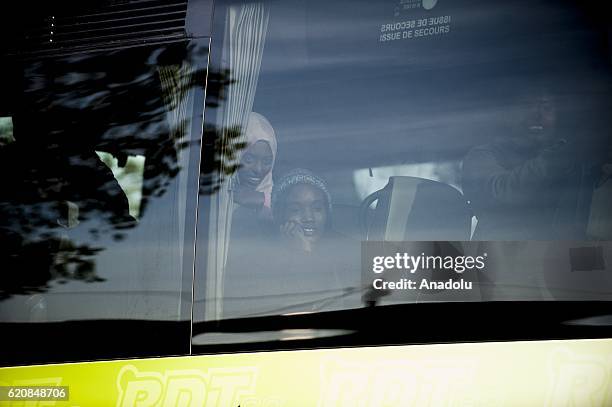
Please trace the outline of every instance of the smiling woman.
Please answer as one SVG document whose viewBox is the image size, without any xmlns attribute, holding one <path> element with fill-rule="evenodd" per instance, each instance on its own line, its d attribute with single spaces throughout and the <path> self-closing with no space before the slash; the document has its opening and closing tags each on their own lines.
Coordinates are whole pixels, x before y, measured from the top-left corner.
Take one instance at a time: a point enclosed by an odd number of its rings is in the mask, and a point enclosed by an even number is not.
<svg viewBox="0 0 612 407">
<path fill-rule="evenodd" d="M 291 245 L 304 252 L 312 252 L 323 237 L 330 233 L 331 215 L 331 198 L 325 182 L 314 174 L 307 170 L 298 169 L 287 174 L 273 191 L 273 200 L 274 218 L 278 228 L 286 241 Z"/>
<path fill-rule="evenodd" d="M 235 203 L 257 210 L 263 217 L 270 217 L 270 200 L 273 183 L 272 178 L 272 171 L 275 159 L 277 147 L 275 134 L 274 130 L 266 118 L 256 112 L 250 112 L 245 134 L 246 140 L 246 148 L 240 152 L 239 169 L 233 178 L 235 185 L 233 192 L 233 199 Z"/>
<path fill-rule="evenodd" d="M 295 169 L 286 174 L 275 185 L 272 192 L 273 229 L 266 233 L 261 233 L 255 238 L 249 238 L 244 235 L 237 236 L 234 232 L 224 287 L 224 318 L 248 315 L 274 315 L 280 313 L 295 313 L 336 310 L 359 306 L 361 294 L 357 288 L 359 284 L 357 243 L 346 239 L 332 229 L 332 199 L 325 181 L 309 170 Z"/>
</svg>

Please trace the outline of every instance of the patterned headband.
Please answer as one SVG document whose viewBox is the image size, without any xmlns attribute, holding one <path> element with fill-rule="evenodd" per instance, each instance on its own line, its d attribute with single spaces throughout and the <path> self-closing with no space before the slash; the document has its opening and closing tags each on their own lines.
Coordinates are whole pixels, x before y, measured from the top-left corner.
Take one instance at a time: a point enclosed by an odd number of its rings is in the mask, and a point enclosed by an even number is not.
<svg viewBox="0 0 612 407">
<path fill-rule="evenodd" d="M 331 213 L 332 207 L 331 195 L 330 194 L 326 184 L 323 180 L 312 172 L 306 169 L 299 168 L 290 171 L 285 175 L 282 178 L 278 183 L 275 183 L 272 192 L 272 207 L 273 213 L 277 207 L 278 208 L 280 202 L 287 190 L 292 186 L 302 184 L 311 185 L 323 192 L 327 201 L 328 209 L 328 213 Z"/>
</svg>

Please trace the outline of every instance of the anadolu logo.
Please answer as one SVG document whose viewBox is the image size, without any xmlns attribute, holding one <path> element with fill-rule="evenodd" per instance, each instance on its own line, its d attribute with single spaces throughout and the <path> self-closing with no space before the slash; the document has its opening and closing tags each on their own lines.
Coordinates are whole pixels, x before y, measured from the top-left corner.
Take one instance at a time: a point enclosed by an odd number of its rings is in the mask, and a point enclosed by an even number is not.
<svg viewBox="0 0 612 407">
<path fill-rule="evenodd" d="M 433 9 L 436 5 L 438 1 L 439 0 L 422 0 L 422 7 L 427 10 L 429 10 Z"/>
</svg>

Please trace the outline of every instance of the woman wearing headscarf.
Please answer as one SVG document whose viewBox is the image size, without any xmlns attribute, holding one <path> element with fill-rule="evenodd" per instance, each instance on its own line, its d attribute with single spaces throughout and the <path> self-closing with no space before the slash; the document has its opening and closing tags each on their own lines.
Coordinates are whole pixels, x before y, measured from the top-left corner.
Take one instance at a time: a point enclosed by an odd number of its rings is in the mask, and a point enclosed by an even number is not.
<svg viewBox="0 0 612 407">
<path fill-rule="evenodd" d="M 277 149 L 277 145 L 274 130 L 266 118 L 258 113 L 250 112 L 244 136 L 245 146 L 238 152 L 239 167 L 230 180 L 230 197 L 231 203 L 229 244 L 227 248 L 227 260 L 223 278 L 224 289 L 226 297 L 234 294 L 241 285 L 244 274 L 250 270 L 250 260 L 257 259 L 262 250 L 267 247 L 270 234 L 272 216 L 271 211 L 271 197 L 273 185 L 272 175 Z M 226 300 L 225 315 L 231 315 L 232 300 Z"/>
<path fill-rule="evenodd" d="M 273 186 L 272 173 L 277 151 L 277 144 L 274 130 L 268 120 L 259 113 L 251 112 L 249 116 L 245 134 L 246 138 L 246 147 L 239 152 L 239 168 L 232 180 L 233 184 L 233 200 L 235 204 L 255 210 L 265 218 L 270 218 L 271 194 Z"/>
</svg>

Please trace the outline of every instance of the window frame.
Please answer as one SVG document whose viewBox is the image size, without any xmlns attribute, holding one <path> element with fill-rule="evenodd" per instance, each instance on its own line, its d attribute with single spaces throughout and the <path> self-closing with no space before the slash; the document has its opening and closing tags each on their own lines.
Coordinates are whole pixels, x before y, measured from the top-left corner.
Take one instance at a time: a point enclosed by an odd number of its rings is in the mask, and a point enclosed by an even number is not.
<svg viewBox="0 0 612 407">
<path fill-rule="evenodd" d="M 483 301 L 478 302 L 423 303 L 419 304 L 388 305 L 302 315 L 283 315 L 217 320 L 206 318 L 206 310 L 194 302 L 193 339 L 200 335 L 217 335 L 219 339 L 206 344 L 192 343 L 193 354 L 208 354 L 233 352 L 269 351 L 367 346 L 475 342 L 533 340 L 612 338 L 612 323 L 597 323 L 598 318 L 610 318 L 612 301 Z M 201 199 L 198 209 L 198 231 L 194 289 L 195 297 L 206 290 L 208 249 L 210 242 L 210 198 Z M 209 72 L 222 72 L 225 67 L 221 59 L 225 26 L 223 18 L 213 18 L 211 33 L 211 53 Z M 238 339 L 240 335 L 270 332 L 278 332 L 290 330 L 312 330 L 312 337 L 304 339 L 280 340 L 270 333 L 269 340 L 261 340 L 254 334 L 251 342 Z M 212 125 L 219 122 L 221 111 L 217 104 L 218 95 L 210 94 L 219 89 L 216 85 L 207 95 L 205 124 Z M 203 143 L 203 163 L 215 161 L 214 153 L 217 140 L 214 135 L 205 131 Z M 228 6 L 246 1 L 216 1 L 215 16 L 224 16 Z M 317 337 L 316 330 L 338 330 L 344 332 L 330 337 Z M 209 171 L 221 171 L 217 168 L 205 168 Z"/>
<path fill-rule="evenodd" d="M 185 228 L 181 289 L 180 319 L 176 321 L 117 320 L 87 320 L 43 323 L 16 323 L 0 322 L 0 330 L 13 333 L 6 336 L 0 356 L 0 366 L 14 366 L 44 363 L 56 363 L 116 359 L 185 355 L 191 354 L 192 308 L 196 229 L 200 168 L 202 131 L 206 90 L 205 76 L 201 84 L 193 88 L 193 109 L 189 112 L 190 124 L 188 141 L 191 145 L 188 157 L 189 167 L 185 207 Z M 195 68 L 207 74 L 210 49 L 210 20 L 213 4 L 213 0 L 188 0 L 184 37 L 178 40 L 148 42 L 144 39 L 140 44 L 118 42 L 111 45 L 100 45 L 86 51 L 68 48 L 59 49 L 43 57 L 29 54 L 9 55 L 1 54 L 3 60 L 19 62 L 41 58 L 52 60 L 71 54 L 83 55 L 88 54 L 96 55 L 134 47 L 152 47 L 179 42 L 184 43 L 185 47 L 194 46 L 205 52 L 194 58 Z"/>
</svg>

